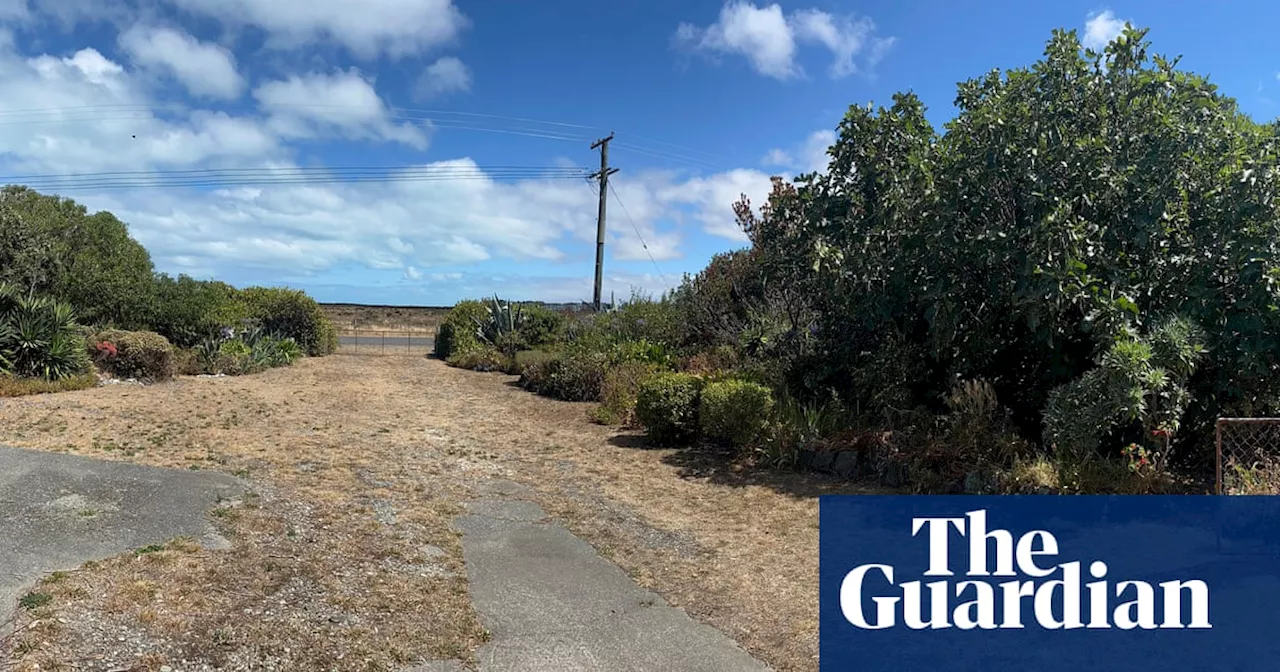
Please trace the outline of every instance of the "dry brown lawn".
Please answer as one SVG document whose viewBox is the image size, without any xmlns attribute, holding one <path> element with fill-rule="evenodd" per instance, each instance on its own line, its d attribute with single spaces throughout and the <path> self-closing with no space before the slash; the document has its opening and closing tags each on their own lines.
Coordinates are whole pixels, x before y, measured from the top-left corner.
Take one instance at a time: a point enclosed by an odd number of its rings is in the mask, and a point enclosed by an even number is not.
<svg viewBox="0 0 1280 672">
<path fill-rule="evenodd" d="M 779 670 L 817 670 L 817 495 L 851 490 L 821 477 L 740 471 L 709 455 L 645 448 L 637 437 L 587 422 L 587 405 L 548 400 L 519 390 L 508 376 L 456 370 L 426 358 L 339 355 L 240 378 L 187 378 L 151 387 L 118 386 L 6 400 L 0 408 L 0 443 L 189 469 L 215 469 L 244 477 L 254 490 L 241 501 L 221 503 L 210 515 L 231 543 L 230 550 L 206 550 L 184 540 L 53 576 L 36 589 L 54 599 L 31 611 L 11 647 L 19 669 L 74 669 L 85 664 L 142 670 L 231 668 L 278 669 L 396 669 L 420 660 L 469 657 L 487 636 L 471 609 L 458 539 L 449 521 L 494 478 L 516 481 L 534 488 L 542 506 L 651 589 L 726 633 Z"/>
</svg>

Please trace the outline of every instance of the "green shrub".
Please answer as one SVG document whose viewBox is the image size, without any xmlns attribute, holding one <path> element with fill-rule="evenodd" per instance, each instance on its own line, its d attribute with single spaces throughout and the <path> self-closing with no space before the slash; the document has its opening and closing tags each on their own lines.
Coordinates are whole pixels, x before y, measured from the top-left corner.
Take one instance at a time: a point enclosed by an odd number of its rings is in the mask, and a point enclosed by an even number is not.
<svg viewBox="0 0 1280 672">
<path fill-rule="evenodd" d="M 519 369 L 519 385 L 533 393 L 551 396 L 550 392 L 551 378 L 552 374 L 560 364 L 561 355 L 557 353 L 551 353 L 540 351 L 517 352 L 516 364 Z"/>
<path fill-rule="evenodd" d="M 165 380 L 172 377 L 174 370 L 174 348 L 164 336 L 154 332 L 144 331 L 105 330 L 95 335 L 92 340 L 95 356 L 95 364 L 117 378 L 130 378 L 152 380 Z M 97 347 L 100 343 L 113 345 L 115 354 L 110 354 Z"/>
<path fill-rule="evenodd" d="M 54 381 L 79 375 L 88 371 L 89 362 L 80 331 L 71 308 L 66 304 L 41 297 L 21 297 L 16 287 L 0 284 L 0 373 Z"/>
<path fill-rule="evenodd" d="M 521 340 L 526 347 L 536 348 L 553 344 L 560 338 L 564 327 L 564 316 L 557 312 L 538 304 L 524 304 L 523 309 L 523 320 L 519 328 Z"/>
<path fill-rule="evenodd" d="M 611 368 L 606 372 L 602 383 L 601 398 L 602 404 L 591 412 L 591 417 L 601 424 L 631 426 L 635 421 L 635 409 L 638 392 L 643 382 L 658 372 L 659 368 L 651 363 L 640 361 L 627 361 Z"/>
<path fill-rule="evenodd" d="M 477 334 L 476 320 L 484 320 L 489 314 L 489 310 L 483 302 L 476 300 L 465 300 L 459 302 L 446 314 L 437 330 L 434 342 L 434 352 L 435 356 L 446 361 L 454 355 L 481 346 Z"/>
<path fill-rule="evenodd" d="M 316 301 L 301 291 L 283 288 L 252 287 L 241 290 L 240 295 L 246 306 L 249 316 L 257 321 L 265 333 L 291 338 L 310 356 L 324 356 L 336 352 L 338 344 L 337 334 L 330 320 Z"/>
<path fill-rule="evenodd" d="M 513 358 L 508 373 L 515 375 L 522 375 L 527 367 L 540 365 L 558 357 L 557 353 L 545 350 L 535 350 L 518 351 Z"/>
<path fill-rule="evenodd" d="M 492 346 L 482 345 L 456 352 L 445 361 L 450 365 L 459 368 L 485 372 L 503 371 L 507 370 L 508 360 L 502 353 Z"/>
<path fill-rule="evenodd" d="M 600 401 L 605 372 L 611 362 L 606 353 L 586 348 L 577 348 L 567 350 L 551 364 L 547 388 L 541 393 L 567 401 Z"/>
<path fill-rule="evenodd" d="M 737 447 L 751 446 L 762 437 L 767 429 L 774 409 L 774 398 L 769 388 L 752 382 L 730 379 L 706 384 L 702 390 L 699 407 L 700 426 L 705 437 Z"/>
<path fill-rule="evenodd" d="M 646 379 L 639 387 L 635 409 L 636 419 L 654 441 L 674 445 L 692 442 L 698 435 L 698 408 L 702 379 L 691 374 L 668 372 Z"/>
<path fill-rule="evenodd" d="M 243 321 L 251 317 L 249 306 L 240 298 L 239 290 L 225 283 L 213 281 L 200 281 L 181 274 L 176 278 L 161 274 L 156 277 L 153 304 L 146 322 L 149 328 L 164 336 L 177 347 L 193 347 L 223 327 L 239 327 Z"/>
</svg>

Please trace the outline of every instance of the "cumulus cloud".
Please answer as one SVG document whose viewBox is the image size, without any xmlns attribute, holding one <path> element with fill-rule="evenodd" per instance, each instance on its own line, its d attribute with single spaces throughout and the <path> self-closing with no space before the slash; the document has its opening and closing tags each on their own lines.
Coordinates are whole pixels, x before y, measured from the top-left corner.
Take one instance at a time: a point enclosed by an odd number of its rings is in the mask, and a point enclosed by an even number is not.
<svg viewBox="0 0 1280 672">
<path fill-rule="evenodd" d="M 593 254 L 597 197 L 581 180 L 504 180 L 481 175 L 481 179 L 320 184 L 227 185 L 221 188 L 79 190 L 63 192 L 94 210 L 109 210 L 130 224 L 131 232 L 151 251 L 159 269 L 239 282 L 323 281 L 371 272 L 409 286 L 455 287 L 475 280 L 480 294 L 499 288 L 482 277 L 486 269 L 525 261 L 558 277 L 514 280 L 534 298 L 574 300 L 591 297 L 590 272 L 577 279 L 576 264 Z M 180 81 L 195 76 L 171 53 L 145 55 L 159 29 L 143 28 L 120 40 L 129 46 L 116 61 L 91 47 L 48 54 L 18 52 L 12 42 L 0 39 L 0 78 L 7 94 L 0 98 L 0 174 L 77 174 L 93 172 L 247 168 L 269 171 L 295 169 L 306 155 L 308 168 L 318 169 L 307 144 L 338 138 L 425 147 L 427 130 L 398 121 L 369 78 L 354 70 L 299 73 L 260 83 L 253 91 L 255 106 L 207 107 L 222 100 L 215 85 L 208 98 L 187 108 L 160 103 L 153 83 L 157 70 Z M 658 277 L 617 275 L 629 265 L 682 258 L 689 240 L 702 232 L 741 243 L 730 205 L 744 192 L 758 205 L 769 188 L 767 174 L 751 169 L 690 176 L 672 172 L 637 169 L 615 182 L 610 205 L 607 253 L 620 264 L 607 266 L 606 284 L 625 296 L 634 282 L 654 292 L 661 289 Z M 482 171 L 471 158 L 434 159 L 426 164 L 445 170 Z M 210 46 L 173 31 L 180 44 L 198 50 Z"/>
<path fill-rule="evenodd" d="M 1085 31 L 1082 41 L 1084 47 L 1096 50 L 1102 50 L 1123 32 L 1126 22 L 1117 18 L 1113 11 L 1107 10 L 1098 13 L 1092 13 L 1086 18 Z"/>
<path fill-rule="evenodd" d="M 270 114 L 272 127 L 281 134 L 297 138 L 313 137 L 326 130 L 338 130 L 351 139 L 393 141 L 424 150 L 428 139 L 422 129 L 409 122 L 393 123 L 389 110 L 375 90 L 372 82 L 366 79 L 355 69 L 331 73 L 311 73 L 265 83 L 254 89 L 253 95 L 262 109 Z"/>
<path fill-rule="evenodd" d="M 218 45 L 200 42 L 185 32 L 171 28 L 136 26 L 120 35 L 119 44 L 129 54 L 134 63 L 144 67 L 154 68 L 174 77 L 186 87 L 193 95 L 214 98 L 232 99 L 238 97 L 244 87 L 244 82 L 236 68 L 234 56 L 226 49 Z"/>
<path fill-rule="evenodd" d="M 704 28 L 685 22 L 678 26 L 673 41 L 677 48 L 714 55 L 735 55 L 745 57 L 759 74 L 781 80 L 804 76 L 804 69 L 796 62 L 800 45 L 817 45 L 825 48 L 833 59 L 827 71 L 832 78 L 841 78 L 874 66 L 894 43 L 894 37 L 878 37 L 875 24 L 867 17 L 838 16 L 816 9 L 805 9 L 786 14 L 779 4 L 760 6 L 741 0 L 731 0 L 723 6 L 716 22 Z"/>
<path fill-rule="evenodd" d="M 470 91 L 472 78 L 470 70 L 462 61 L 455 57 L 442 57 L 424 69 L 415 86 L 415 97 L 420 100 L 430 99 L 453 93 Z"/>
<path fill-rule="evenodd" d="M 811 134 L 793 150 L 774 148 L 769 151 L 761 162 L 765 167 L 775 167 L 793 170 L 800 172 L 824 172 L 829 165 L 829 157 L 826 152 L 835 141 L 836 135 L 834 131 L 828 130 L 818 130 Z"/>
<path fill-rule="evenodd" d="M 266 31 L 275 47 L 293 48 L 310 43 L 331 43 L 343 46 L 359 57 L 371 59 L 381 54 L 398 57 L 420 54 L 454 42 L 470 22 L 450 0 L 309 0 L 302 2 L 283 2 L 279 0 L 166 0 L 179 8 L 215 19 L 228 26 L 245 25 L 257 26 Z"/>
</svg>

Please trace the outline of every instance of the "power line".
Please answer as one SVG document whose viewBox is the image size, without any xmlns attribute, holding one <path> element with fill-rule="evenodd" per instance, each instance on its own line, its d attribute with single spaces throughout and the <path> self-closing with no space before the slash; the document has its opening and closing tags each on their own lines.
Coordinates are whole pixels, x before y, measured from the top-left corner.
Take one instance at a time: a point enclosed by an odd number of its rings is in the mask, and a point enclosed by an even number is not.
<svg viewBox="0 0 1280 672">
<path fill-rule="evenodd" d="M 34 189 L 102 189 L 290 185 L 375 182 L 380 183 L 467 180 L 500 180 L 579 179 L 588 172 L 582 168 L 557 166 L 552 167 L 505 166 L 403 166 L 399 167 L 335 167 L 234 168 L 161 171 L 129 171 L 90 173 L 70 175 L 28 175 L 0 176 L 0 184 L 22 184 Z"/>
<path fill-rule="evenodd" d="M 508 134 L 578 143 L 589 139 L 591 133 L 601 129 L 590 125 L 503 115 L 459 111 L 393 107 L 386 109 L 391 120 L 428 122 L 435 128 Z M 153 105 L 113 104 L 10 110 L 0 110 L 0 126 L 93 123 L 115 121 L 147 121 L 160 118 L 156 112 L 191 111 L 191 107 L 174 103 Z M 699 168 L 724 169 L 732 165 L 724 157 L 672 143 L 630 135 L 633 140 L 644 144 L 618 143 L 619 148 L 653 158 Z M 352 106 L 312 104 L 285 104 L 277 107 L 288 109 L 346 109 Z M 109 111 L 117 116 L 101 116 L 97 111 Z M 75 117 L 57 116 L 71 112 Z M 523 125 L 514 128 L 512 122 Z M 496 122 L 503 127 L 493 127 Z M 652 146 L 661 145 L 669 149 Z"/>
<path fill-rule="evenodd" d="M 614 198 L 619 204 L 628 220 L 631 224 L 643 248 L 650 259 L 650 260 L 665 285 L 666 281 L 665 276 L 660 269 L 653 255 L 625 205 L 611 183 L 607 185 Z"/>
</svg>

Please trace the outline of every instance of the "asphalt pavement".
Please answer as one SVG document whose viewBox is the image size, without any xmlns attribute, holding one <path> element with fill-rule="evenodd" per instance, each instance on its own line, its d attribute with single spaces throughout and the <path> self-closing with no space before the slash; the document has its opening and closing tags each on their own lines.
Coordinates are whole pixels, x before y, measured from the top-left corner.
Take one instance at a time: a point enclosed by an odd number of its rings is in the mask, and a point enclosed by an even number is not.
<svg viewBox="0 0 1280 672">
<path fill-rule="evenodd" d="M 209 472 L 159 468 L 84 457 L 0 446 L 0 622 L 6 621 L 16 607 L 16 600 L 44 575 L 52 571 L 75 569 L 87 561 L 102 559 L 145 546 L 164 543 L 176 537 L 189 535 L 208 547 L 225 547 L 228 542 L 217 535 L 205 514 L 221 499 L 235 499 L 245 492 L 244 483 L 228 475 Z"/>
<path fill-rule="evenodd" d="M 468 513 L 454 523 L 461 532 L 464 558 L 475 610 L 493 638 L 477 651 L 480 672 L 556 672 L 602 670 L 614 672 L 660 672 L 677 669 L 683 672 L 765 672 L 769 669 L 717 629 L 693 619 L 681 608 L 671 606 L 658 595 L 640 587 L 624 572 L 558 523 L 553 523 L 536 503 L 519 499 L 489 499 L 468 503 Z"/>
</svg>

